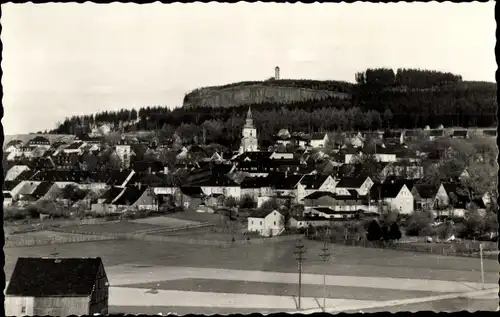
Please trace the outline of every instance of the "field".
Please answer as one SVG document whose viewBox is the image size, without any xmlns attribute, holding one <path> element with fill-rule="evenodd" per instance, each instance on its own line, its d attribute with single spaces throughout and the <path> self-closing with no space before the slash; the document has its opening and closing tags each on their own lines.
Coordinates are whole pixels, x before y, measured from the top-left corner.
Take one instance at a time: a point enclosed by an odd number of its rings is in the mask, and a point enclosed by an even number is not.
<svg viewBox="0 0 500 317">
<path fill-rule="evenodd" d="M 159 225 L 154 225 L 142 223 L 136 223 L 128 221 L 122 221 L 115 223 L 107 223 L 90 225 L 86 225 L 70 226 L 58 229 L 58 231 L 68 232 L 69 233 L 73 232 L 78 233 L 86 233 L 90 232 L 99 234 L 102 233 L 132 233 L 147 230 L 154 230 L 161 229 L 164 227 Z"/>
<path fill-rule="evenodd" d="M 225 247 L 165 242 L 151 242 L 132 240 L 90 242 L 5 249 L 5 272 L 8 281 L 18 256 L 49 256 L 56 253 L 61 257 L 102 257 L 111 284 L 110 295 L 110 313 L 161 313 L 175 312 L 180 314 L 189 312 L 208 313 L 261 312 L 292 311 L 297 310 L 297 263 L 295 259 L 295 241 L 272 242 L 260 244 L 248 244 Z M 302 309 L 318 309 L 323 295 L 323 274 L 326 275 L 326 305 L 344 311 L 366 308 L 370 311 L 381 311 L 389 309 L 371 307 L 391 300 L 390 307 L 448 307 L 452 310 L 466 302 L 473 308 L 487 301 L 487 308 L 499 302 L 490 298 L 473 298 L 465 293 L 482 289 L 479 259 L 415 253 L 394 250 L 353 247 L 335 244 L 329 245 L 331 256 L 329 263 L 324 264 L 319 256 L 323 243 L 315 241 L 304 240 L 306 251 L 303 267 L 303 300 Z M 106 232 L 130 232 L 196 223 L 195 217 L 217 219 L 216 215 L 197 214 L 183 215 L 172 220 L 168 216 L 96 225 L 76 226 L 83 231 Z M 229 240 L 231 236 L 227 233 L 213 232 L 212 228 L 195 228 L 168 233 L 154 233 L 194 239 Z M 486 288 L 498 286 L 498 261 L 485 259 L 484 265 Z M 441 294 L 458 293 L 454 298 L 441 299 Z M 423 298 L 432 301 L 423 303 L 405 302 Z M 461 296 L 465 299 L 461 302 L 456 299 Z"/>
</svg>

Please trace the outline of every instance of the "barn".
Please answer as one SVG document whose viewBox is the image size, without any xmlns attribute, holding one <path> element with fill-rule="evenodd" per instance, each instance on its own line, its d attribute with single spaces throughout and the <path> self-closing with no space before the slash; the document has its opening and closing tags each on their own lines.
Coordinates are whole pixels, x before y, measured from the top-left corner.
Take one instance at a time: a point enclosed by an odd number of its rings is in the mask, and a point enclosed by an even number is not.
<svg viewBox="0 0 500 317">
<path fill-rule="evenodd" d="M 108 314 L 108 306 L 109 284 L 101 258 L 18 258 L 5 294 L 5 314 L 10 316 L 37 315 L 67 316 L 72 315 L 92 315 L 96 313 Z"/>
</svg>

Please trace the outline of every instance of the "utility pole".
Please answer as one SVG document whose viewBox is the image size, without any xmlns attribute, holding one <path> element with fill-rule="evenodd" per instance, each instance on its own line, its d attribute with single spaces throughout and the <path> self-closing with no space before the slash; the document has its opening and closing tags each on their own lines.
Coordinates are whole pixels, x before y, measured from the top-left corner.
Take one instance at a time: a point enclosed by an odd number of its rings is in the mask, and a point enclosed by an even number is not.
<svg viewBox="0 0 500 317">
<path fill-rule="evenodd" d="M 321 250 L 322 250 L 322 253 L 319 254 L 325 264 L 329 261 L 330 255 L 331 254 L 327 252 L 329 251 L 327 244 L 327 242 L 325 239 L 324 246 Z M 323 312 L 326 312 L 326 271 L 325 269 L 323 276 Z"/>
<path fill-rule="evenodd" d="M 483 258 L 483 245 L 482 243 L 479 245 L 480 249 L 480 257 L 481 273 L 482 287 L 483 291 L 485 289 L 484 282 L 484 275 Z"/>
<path fill-rule="evenodd" d="M 301 239 L 298 239 L 296 245 L 296 250 L 294 253 L 297 257 L 296 259 L 298 262 L 299 281 L 298 288 L 298 308 L 300 311 L 301 307 L 301 289 L 302 277 L 301 279 L 302 271 L 302 264 L 305 259 L 303 256 L 306 252 L 305 247 Z"/>
</svg>

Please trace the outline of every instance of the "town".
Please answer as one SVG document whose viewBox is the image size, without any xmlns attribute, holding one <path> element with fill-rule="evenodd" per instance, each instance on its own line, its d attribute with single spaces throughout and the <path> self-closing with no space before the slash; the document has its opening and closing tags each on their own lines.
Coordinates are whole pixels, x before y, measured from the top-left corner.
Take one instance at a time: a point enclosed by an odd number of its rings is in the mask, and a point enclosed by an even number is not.
<svg viewBox="0 0 500 317">
<path fill-rule="evenodd" d="M 293 5 L 259 3 L 125 6 L 110 3 L 116 10 L 86 2 L 82 4 L 8 4 L 2 6 L 3 78 L 3 194 L 5 298 L 5 316 L 47 315 L 170 314 L 332 313 L 422 311 L 498 310 L 498 208 L 497 85 L 494 79 L 492 4 L 388 4 L 380 7 L 369 3 Z"/>
</svg>

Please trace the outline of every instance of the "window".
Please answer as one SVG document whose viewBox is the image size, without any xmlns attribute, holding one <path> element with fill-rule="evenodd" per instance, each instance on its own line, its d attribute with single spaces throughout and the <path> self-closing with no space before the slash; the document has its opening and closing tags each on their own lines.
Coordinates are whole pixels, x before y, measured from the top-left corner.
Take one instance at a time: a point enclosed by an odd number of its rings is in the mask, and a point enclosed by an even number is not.
<svg viewBox="0 0 500 317">
<path fill-rule="evenodd" d="M 262 221 L 260 221 L 260 225 L 262 225 Z"/>
<path fill-rule="evenodd" d="M 251 223 L 253 226 L 254 223 L 252 219 Z"/>
<path fill-rule="evenodd" d="M 276 221 L 274 221 L 274 225 L 276 225 Z"/>
</svg>

